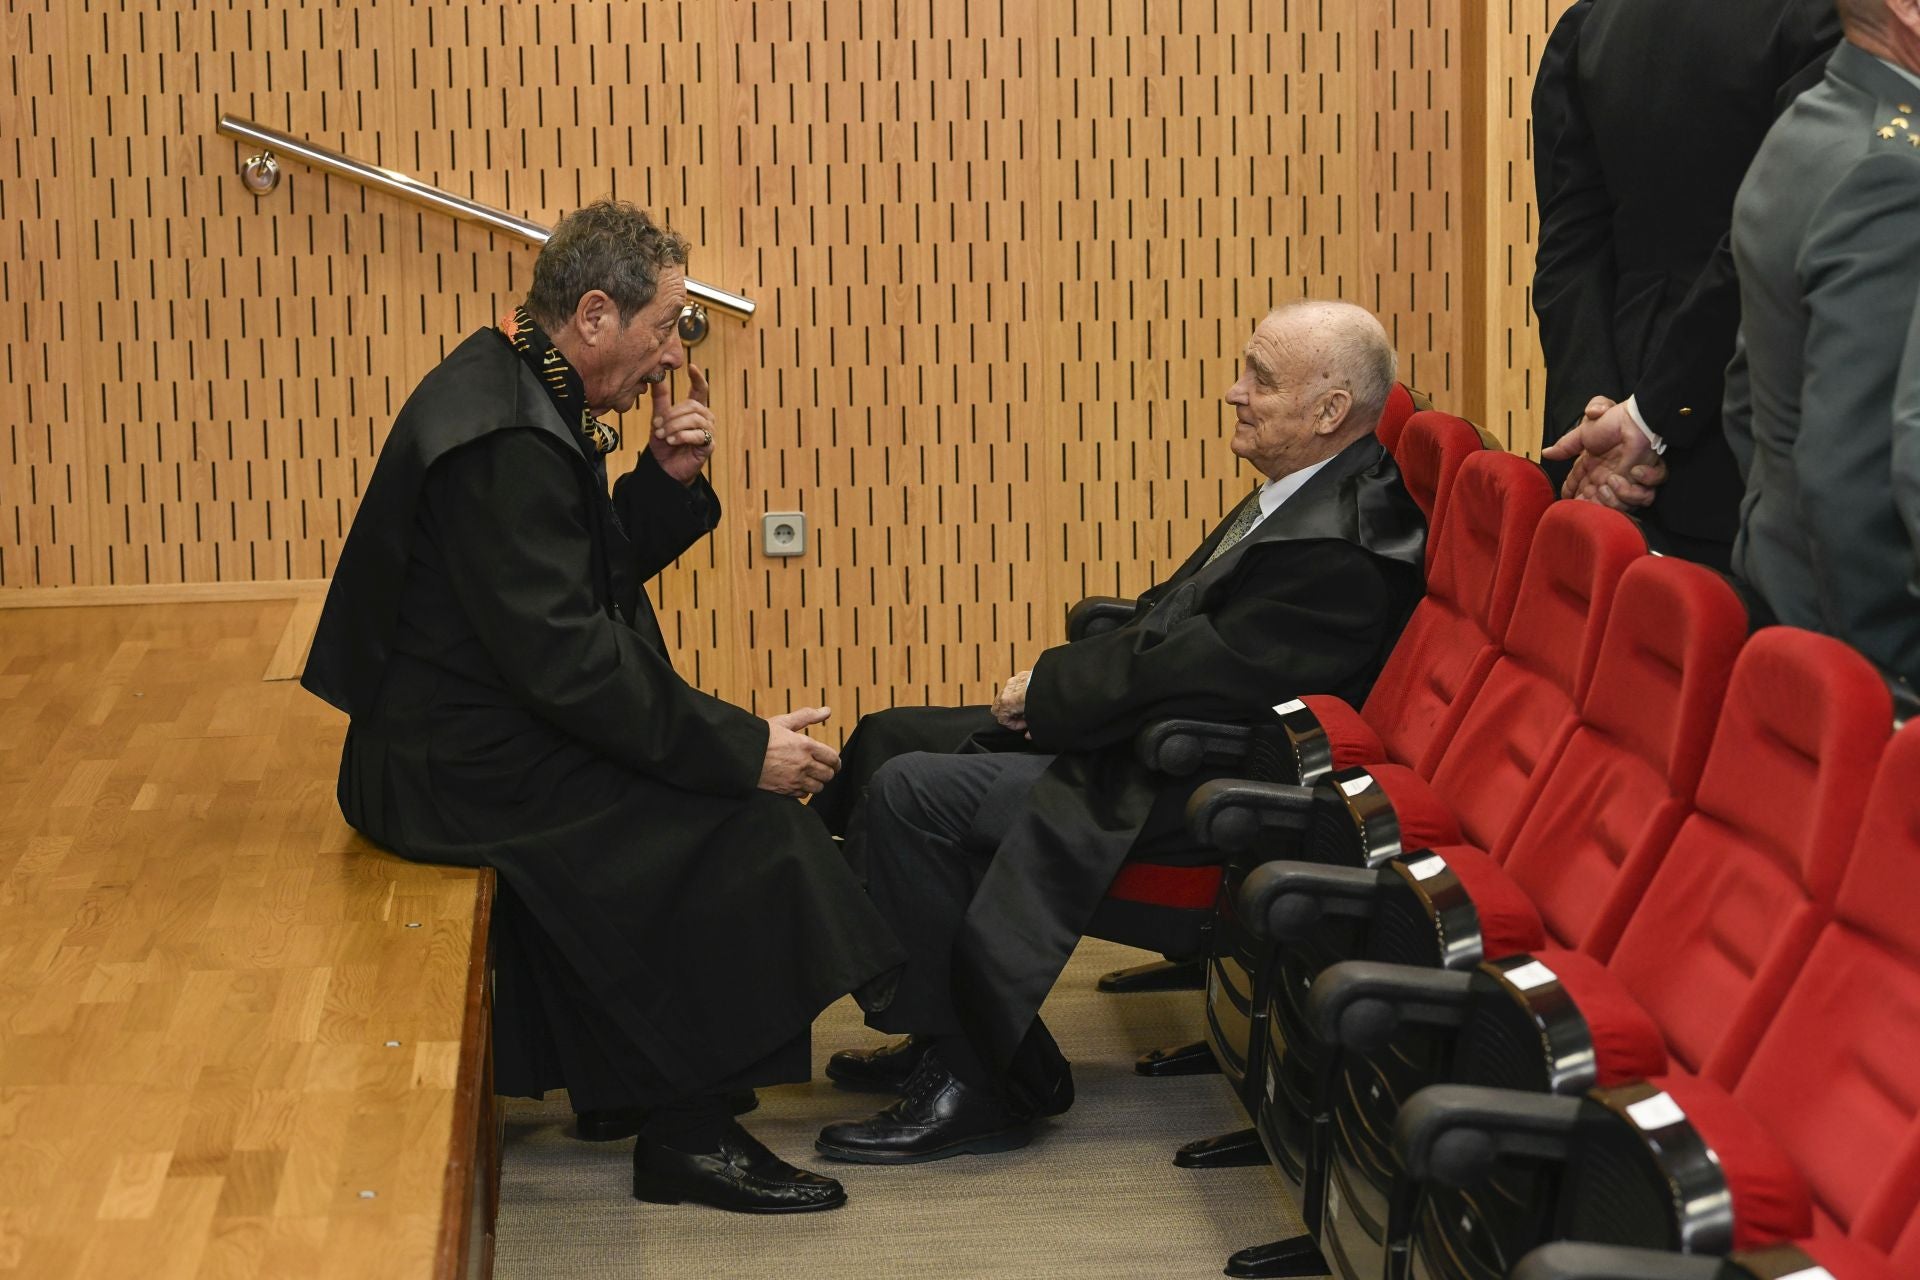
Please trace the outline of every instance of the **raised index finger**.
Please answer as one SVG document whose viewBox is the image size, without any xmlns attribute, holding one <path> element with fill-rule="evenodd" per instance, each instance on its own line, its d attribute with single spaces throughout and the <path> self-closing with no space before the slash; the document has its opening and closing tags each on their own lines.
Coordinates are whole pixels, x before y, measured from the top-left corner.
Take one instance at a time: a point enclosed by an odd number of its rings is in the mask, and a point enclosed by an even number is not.
<svg viewBox="0 0 1920 1280">
<path fill-rule="evenodd" d="M 703 405 L 710 405 L 710 390 L 708 380 L 698 367 L 689 362 L 687 366 L 690 382 L 690 398 Z"/>
</svg>

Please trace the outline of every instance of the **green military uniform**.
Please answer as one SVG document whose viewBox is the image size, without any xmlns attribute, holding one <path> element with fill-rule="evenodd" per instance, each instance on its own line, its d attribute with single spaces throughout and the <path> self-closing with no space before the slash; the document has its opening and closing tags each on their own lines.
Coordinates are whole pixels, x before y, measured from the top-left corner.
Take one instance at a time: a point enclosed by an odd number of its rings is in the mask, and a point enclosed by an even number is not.
<svg viewBox="0 0 1920 1280">
<path fill-rule="evenodd" d="M 1836 634 L 1895 672 L 1920 675 L 1920 601 L 1909 591 L 1916 551 L 1894 499 L 1893 401 L 1920 285 L 1920 84 L 1854 44 L 1841 43 L 1822 82 L 1798 99 L 1774 126 L 1753 162 L 1736 201 L 1732 242 L 1741 281 L 1742 349 L 1730 371 L 1724 423 L 1746 481 L 1733 568 L 1752 583 L 1782 622 Z"/>
</svg>

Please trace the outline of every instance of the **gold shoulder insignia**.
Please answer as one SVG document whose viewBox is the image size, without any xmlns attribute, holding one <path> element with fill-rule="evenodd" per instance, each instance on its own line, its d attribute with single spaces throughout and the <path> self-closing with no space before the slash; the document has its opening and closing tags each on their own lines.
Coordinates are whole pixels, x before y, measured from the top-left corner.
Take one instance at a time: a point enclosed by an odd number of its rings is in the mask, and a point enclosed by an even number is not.
<svg viewBox="0 0 1920 1280">
<path fill-rule="evenodd" d="M 1891 126 L 1900 129 L 1905 130 L 1909 128 L 1909 121 L 1905 115 L 1894 117 L 1890 122 Z"/>
<path fill-rule="evenodd" d="M 1884 126 L 1877 131 L 1877 136 L 1883 139 L 1891 139 L 1897 136 L 1897 131 L 1890 126 Z"/>
<path fill-rule="evenodd" d="M 1902 114 L 1911 115 L 1914 109 L 1909 105 L 1905 103 L 1898 104 L 1898 109 Z"/>
<path fill-rule="evenodd" d="M 1920 148 L 1920 134 L 1909 134 L 1907 139 L 1910 145 L 1916 148 Z"/>
</svg>

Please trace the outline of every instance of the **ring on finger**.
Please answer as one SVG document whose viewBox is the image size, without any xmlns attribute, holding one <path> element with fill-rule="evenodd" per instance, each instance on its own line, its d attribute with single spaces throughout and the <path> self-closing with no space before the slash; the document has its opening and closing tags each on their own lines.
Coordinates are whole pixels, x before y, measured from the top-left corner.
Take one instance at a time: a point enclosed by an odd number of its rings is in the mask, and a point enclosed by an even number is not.
<svg viewBox="0 0 1920 1280">
<path fill-rule="evenodd" d="M 714 440 L 713 432 L 709 429 L 702 428 L 702 433 L 703 439 L 702 443 L 707 446 L 711 446 Z"/>
</svg>

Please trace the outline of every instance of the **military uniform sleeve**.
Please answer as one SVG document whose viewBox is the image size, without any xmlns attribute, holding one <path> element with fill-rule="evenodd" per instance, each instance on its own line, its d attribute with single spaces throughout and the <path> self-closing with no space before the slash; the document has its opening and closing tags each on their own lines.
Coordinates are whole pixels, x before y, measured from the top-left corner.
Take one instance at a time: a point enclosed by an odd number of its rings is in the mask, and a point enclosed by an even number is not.
<svg viewBox="0 0 1920 1280">
<path fill-rule="evenodd" d="M 1592 395 L 1625 396 L 1612 330 L 1616 268 L 1613 234 L 1613 205 L 1580 96 L 1577 71 L 1580 32 L 1595 0 L 1580 0 L 1561 17 L 1544 48 L 1532 100 L 1536 149 L 1535 174 L 1540 221 L 1533 299 L 1549 381 L 1543 428 L 1547 444 L 1574 426 Z"/>
<path fill-rule="evenodd" d="M 428 474 L 424 496 L 428 520 L 434 521 L 455 597 L 513 695 L 533 714 L 636 772 L 697 792 L 745 795 L 757 786 L 769 733 L 766 721 L 689 686 L 666 659 L 598 607 L 591 583 L 593 548 L 589 511 L 563 445 L 531 429 L 496 432 L 443 458 Z"/>
<path fill-rule="evenodd" d="M 1370 680 L 1401 619 L 1383 569 L 1370 555 L 1342 541 L 1276 542 L 1251 549 L 1222 603 L 1171 625 L 1158 625 L 1153 616 L 1112 632 L 1046 650 L 1033 668 L 1026 699 L 1026 720 L 1036 748 L 1051 751 L 1089 749 L 1124 741 L 1150 720 L 1168 716 L 1191 716 L 1243 723 L 1261 709 L 1307 692 L 1350 691 Z"/>
<path fill-rule="evenodd" d="M 1882 634 L 1892 621 L 1886 611 L 1906 603 L 1905 591 L 1890 591 L 1885 559 L 1862 550 L 1909 545 L 1893 500 L 1891 437 L 1896 377 L 1920 289 L 1920 255 L 1914 252 L 1915 227 L 1920 227 L 1920 150 L 1895 137 L 1860 161 L 1817 211 L 1798 262 L 1808 317 L 1800 429 L 1793 443 L 1803 520 L 1808 530 L 1823 615 L 1836 634 L 1862 639 Z"/>
<path fill-rule="evenodd" d="M 682 485 L 660 469 L 650 450 L 643 447 L 632 469 L 615 480 L 612 493 L 614 505 L 633 546 L 634 570 L 639 581 L 646 581 L 671 564 L 691 546 L 717 526 L 721 512 L 718 496 L 703 473 L 690 485 Z"/>
</svg>

